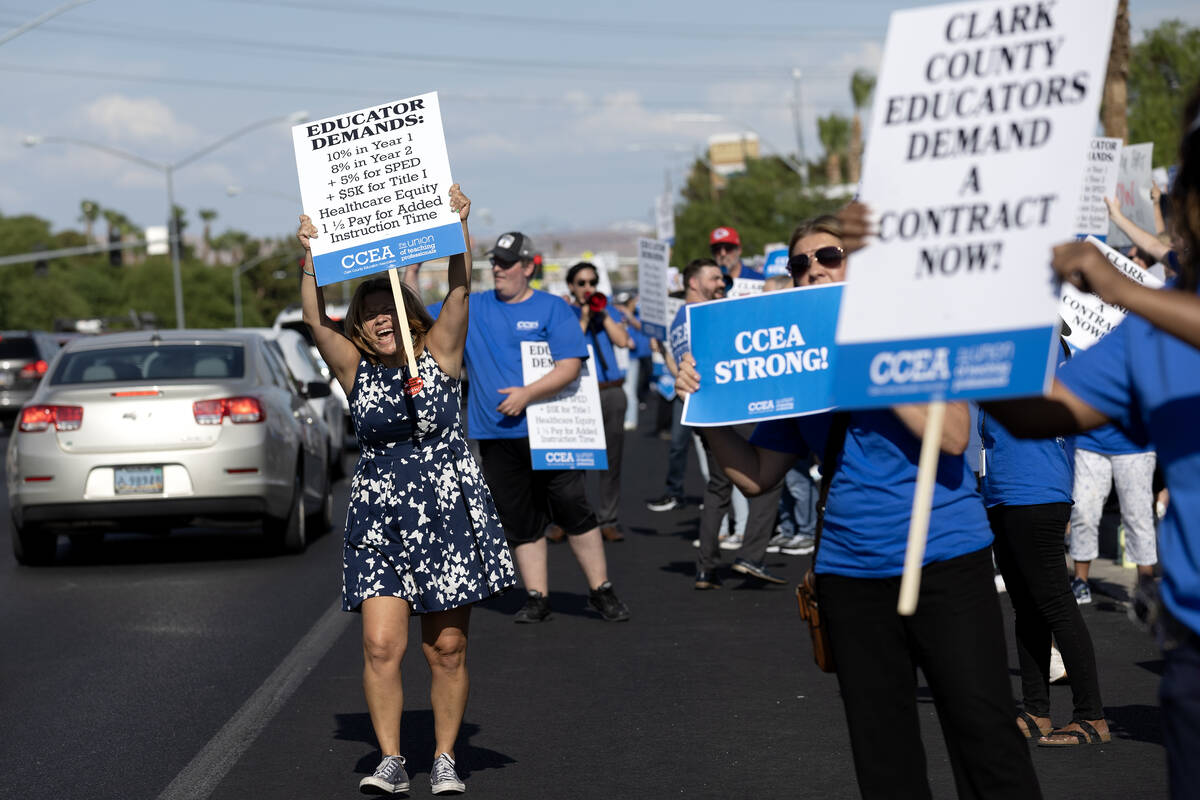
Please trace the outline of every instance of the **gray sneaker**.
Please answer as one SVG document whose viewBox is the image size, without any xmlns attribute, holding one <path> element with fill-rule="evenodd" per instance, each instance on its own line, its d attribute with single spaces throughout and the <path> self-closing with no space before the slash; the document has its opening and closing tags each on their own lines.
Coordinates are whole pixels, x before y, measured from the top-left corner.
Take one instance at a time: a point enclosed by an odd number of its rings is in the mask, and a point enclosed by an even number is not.
<svg viewBox="0 0 1200 800">
<path fill-rule="evenodd" d="M 436 759 L 431 769 L 430 778 L 432 794 L 441 794 L 464 793 L 466 788 L 465 784 L 459 777 L 455 768 L 455 762 L 448 754 L 442 753 Z"/>
<path fill-rule="evenodd" d="M 782 544 L 780 552 L 787 555 L 805 555 L 813 552 L 815 548 L 815 538 L 798 534 L 792 537 L 786 542 Z"/>
<path fill-rule="evenodd" d="M 359 784 L 359 788 L 362 793 L 371 795 L 390 794 L 408 792 L 410 785 L 409 777 L 404 768 L 406 762 L 403 756 L 385 756 L 373 774 L 362 779 Z"/>
<path fill-rule="evenodd" d="M 1092 601 L 1090 587 L 1087 581 L 1078 577 L 1071 578 L 1071 588 L 1078 605 L 1090 604 Z"/>
<path fill-rule="evenodd" d="M 792 537 L 786 534 L 781 533 L 777 533 L 769 540 L 766 552 L 773 554 L 779 553 L 783 545 L 789 542 Z"/>
</svg>

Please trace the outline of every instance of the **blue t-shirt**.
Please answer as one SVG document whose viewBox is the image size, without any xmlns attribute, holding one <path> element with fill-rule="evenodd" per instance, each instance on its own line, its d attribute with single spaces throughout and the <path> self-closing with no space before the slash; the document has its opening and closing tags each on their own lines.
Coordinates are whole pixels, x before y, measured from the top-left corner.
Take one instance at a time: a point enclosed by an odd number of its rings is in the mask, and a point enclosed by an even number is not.
<svg viewBox="0 0 1200 800">
<path fill-rule="evenodd" d="M 500 413 L 496 408 L 505 398 L 499 389 L 524 385 L 520 342 L 525 341 L 545 341 L 549 343 L 551 355 L 556 361 L 566 358 L 587 358 L 586 344 L 577 319 L 566 302 L 559 297 L 537 290 L 527 299 L 518 303 L 507 303 L 499 300 L 493 290 L 472 293 L 469 303 L 470 322 L 466 342 L 465 359 L 470 385 L 468 396 L 468 423 L 470 437 L 476 439 L 511 439 L 528 437 L 525 413 L 515 417 Z M 440 311 L 441 303 L 428 307 L 435 318 Z"/>
<path fill-rule="evenodd" d="M 1119 326 L 1089 349 L 1077 355 L 1061 372 L 1058 379 L 1074 394 L 1118 425 L 1136 443 L 1153 444 L 1171 496 L 1167 514 L 1159 529 L 1159 559 L 1163 568 L 1162 597 L 1168 610 L 1192 631 L 1200 634 L 1200 430 L 1195 423 L 1200 416 L 1200 351 L 1155 327 L 1141 318 L 1130 314 Z"/>
<path fill-rule="evenodd" d="M 628 325 L 627 330 L 635 346 L 631 353 L 631 357 L 635 359 L 649 358 L 652 354 L 651 341 L 650 337 L 646 335 L 643 330 L 632 325 Z M 634 316 L 640 321 L 640 310 L 635 308 Z"/>
<path fill-rule="evenodd" d="M 845 443 L 829 490 L 816 572 L 866 578 L 892 577 L 902 574 L 921 443 L 891 410 L 852 411 Z M 993 539 L 974 476 L 961 456 L 942 455 L 938 463 L 924 564 L 948 560 L 988 547 Z M 833 417 L 831 413 L 761 422 L 756 428 L 750 443 L 769 449 L 801 455 L 810 450 L 822 456 Z"/>
<path fill-rule="evenodd" d="M 1128 435 L 1115 425 L 1106 425 L 1076 436 L 1075 448 L 1106 455 L 1124 455 L 1148 452 L 1154 448 L 1133 441 Z"/>
<path fill-rule="evenodd" d="M 668 336 L 671 353 L 676 363 L 680 363 L 682 356 L 690 352 L 690 332 L 686 317 L 686 304 L 680 307 L 669 328 Z"/>
<path fill-rule="evenodd" d="M 978 429 L 983 451 L 981 490 L 986 508 L 1000 505 L 1015 506 L 1065 502 L 1071 504 L 1073 497 L 1075 437 L 1070 436 L 1047 439 L 1019 439 L 1007 431 L 999 422 L 980 409 L 978 416 Z M 1060 371 L 1069 360 L 1063 357 L 1056 367 Z"/>
<path fill-rule="evenodd" d="M 621 379 L 625 376 L 625 370 L 619 367 L 613 343 L 605 329 L 601 328 L 597 331 L 590 331 L 583 333 L 586 343 L 592 345 L 596 357 L 595 368 L 598 381 L 603 382 L 613 381 Z M 624 318 L 619 309 L 609 305 L 605 312 L 618 323 L 623 322 Z M 577 327 L 583 310 L 580 306 L 569 304 L 568 308 L 575 314 Z"/>
<path fill-rule="evenodd" d="M 764 273 L 744 263 L 742 263 L 740 272 L 736 278 L 743 279 L 763 281 L 766 277 Z M 728 274 L 725 269 L 721 272 Z"/>
</svg>

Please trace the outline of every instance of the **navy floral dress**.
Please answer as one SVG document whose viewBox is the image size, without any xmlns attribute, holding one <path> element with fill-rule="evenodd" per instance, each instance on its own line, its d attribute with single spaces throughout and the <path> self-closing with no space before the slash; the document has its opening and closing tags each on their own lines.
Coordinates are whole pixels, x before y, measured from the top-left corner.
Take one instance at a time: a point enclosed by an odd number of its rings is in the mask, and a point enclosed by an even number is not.
<svg viewBox="0 0 1200 800">
<path fill-rule="evenodd" d="M 362 451 L 352 480 L 345 535 L 343 575 L 343 610 L 359 611 L 365 598 L 391 595 L 408 600 L 414 614 L 441 611 L 480 601 L 515 584 L 514 567 L 495 506 L 478 465 L 468 449 L 460 423 L 460 387 L 426 350 L 416 361 L 425 388 L 415 398 L 404 394 L 405 370 L 360 361 L 350 398 L 351 414 Z"/>
</svg>

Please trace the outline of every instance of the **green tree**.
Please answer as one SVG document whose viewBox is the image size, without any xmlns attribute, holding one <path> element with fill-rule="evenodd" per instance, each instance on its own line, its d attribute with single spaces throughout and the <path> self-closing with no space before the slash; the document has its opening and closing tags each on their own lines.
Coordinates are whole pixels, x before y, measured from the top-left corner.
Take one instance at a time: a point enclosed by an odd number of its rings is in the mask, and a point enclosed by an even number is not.
<svg viewBox="0 0 1200 800">
<path fill-rule="evenodd" d="M 89 244 L 93 241 L 94 225 L 100 214 L 101 208 L 97 202 L 85 199 L 80 202 L 81 212 L 80 221 L 84 222 L 86 227 L 85 232 L 86 238 Z"/>
<path fill-rule="evenodd" d="M 856 70 L 851 79 L 850 89 L 855 110 L 853 116 L 849 149 L 848 168 L 848 183 L 857 185 L 860 180 L 863 148 L 861 112 L 866 106 L 873 92 L 876 82 L 876 77 L 871 73 L 865 70 Z"/>
<path fill-rule="evenodd" d="M 1119 0 L 1114 26 L 1101 105 L 1101 118 L 1105 135 L 1128 142 L 1128 80 L 1130 68 L 1130 22 L 1128 6 L 1128 0 Z"/>
<path fill-rule="evenodd" d="M 208 263 L 212 263 L 212 250 L 211 227 L 212 221 L 218 216 L 218 212 L 213 209 L 199 209 L 197 213 L 203 222 L 203 248 L 201 258 Z"/>
<path fill-rule="evenodd" d="M 777 157 L 748 160 L 746 171 L 729 177 L 725 188 L 715 197 L 711 191 L 709 170 L 703 162 L 697 160 L 681 191 L 682 204 L 677 207 L 675 244 L 671 262 L 681 267 L 692 259 L 709 255 L 708 235 L 715 226 L 730 225 L 738 229 L 746 257 L 762 252 L 765 245 L 772 242 L 787 241 L 796 225 L 807 218 L 834 210 L 842 204 L 841 200 L 804 192 L 799 176 Z"/>
<path fill-rule="evenodd" d="M 850 129 L 850 122 L 846 117 L 832 113 L 826 117 L 818 118 L 818 133 L 826 155 L 826 177 L 828 185 L 838 185 L 843 183 L 841 167 L 842 156 L 846 151 L 848 145 Z"/>
<path fill-rule="evenodd" d="M 1184 107 L 1189 93 L 1200 81 L 1200 28 L 1190 27 L 1177 20 L 1164 22 L 1148 32 L 1134 49 L 1129 68 L 1129 141 L 1135 142 L 1154 142 L 1153 162 L 1156 167 L 1175 164 L 1178 158 L 1180 128 Z"/>
</svg>

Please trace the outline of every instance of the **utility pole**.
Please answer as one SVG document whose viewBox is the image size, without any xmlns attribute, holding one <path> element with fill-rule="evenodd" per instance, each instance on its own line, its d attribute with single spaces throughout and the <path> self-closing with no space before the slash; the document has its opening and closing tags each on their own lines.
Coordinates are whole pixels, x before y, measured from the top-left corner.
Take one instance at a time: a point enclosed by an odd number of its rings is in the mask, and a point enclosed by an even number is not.
<svg viewBox="0 0 1200 800">
<path fill-rule="evenodd" d="M 793 68 L 792 74 L 794 83 L 793 100 L 792 108 L 794 129 L 797 142 L 797 151 L 799 159 L 803 167 L 801 174 L 802 186 L 808 187 L 808 163 L 806 158 L 803 138 L 801 112 L 801 87 L 802 71 L 798 68 Z"/>
</svg>

